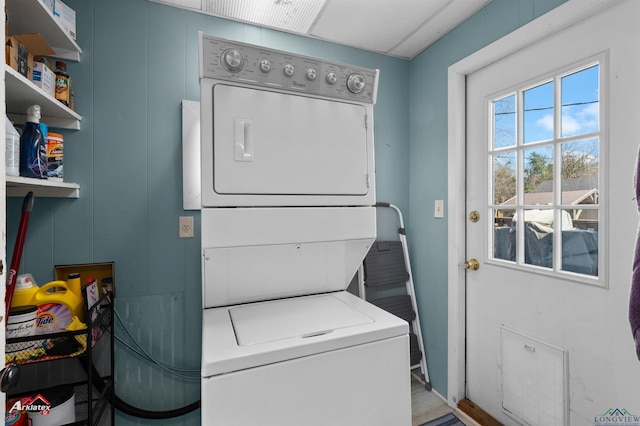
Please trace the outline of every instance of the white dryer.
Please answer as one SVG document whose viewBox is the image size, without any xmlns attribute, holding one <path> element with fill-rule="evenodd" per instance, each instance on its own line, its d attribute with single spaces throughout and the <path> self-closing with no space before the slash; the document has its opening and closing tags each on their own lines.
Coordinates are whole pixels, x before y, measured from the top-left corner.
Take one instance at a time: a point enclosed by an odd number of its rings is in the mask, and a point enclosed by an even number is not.
<svg viewBox="0 0 640 426">
<path fill-rule="evenodd" d="M 411 424 L 408 323 L 345 291 L 376 237 L 375 186 L 373 147 L 373 109 L 377 88 L 377 71 L 211 37 L 200 34 L 202 255 L 203 299 L 202 349 L 202 424 L 219 426 L 290 425 L 400 426 Z"/>
</svg>

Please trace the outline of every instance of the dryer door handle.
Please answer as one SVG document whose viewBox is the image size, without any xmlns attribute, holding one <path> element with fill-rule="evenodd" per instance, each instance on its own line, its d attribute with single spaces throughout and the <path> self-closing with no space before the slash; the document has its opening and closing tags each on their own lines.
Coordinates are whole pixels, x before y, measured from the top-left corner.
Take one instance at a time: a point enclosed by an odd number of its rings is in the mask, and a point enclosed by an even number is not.
<svg viewBox="0 0 640 426">
<path fill-rule="evenodd" d="M 253 161 L 253 152 L 254 148 L 253 137 L 253 122 L 251 119 L 241 118 L 234 118 L 234 134 L 235 156 L 235 161 L 242 161 L 246 162 Z"/>
</svg>

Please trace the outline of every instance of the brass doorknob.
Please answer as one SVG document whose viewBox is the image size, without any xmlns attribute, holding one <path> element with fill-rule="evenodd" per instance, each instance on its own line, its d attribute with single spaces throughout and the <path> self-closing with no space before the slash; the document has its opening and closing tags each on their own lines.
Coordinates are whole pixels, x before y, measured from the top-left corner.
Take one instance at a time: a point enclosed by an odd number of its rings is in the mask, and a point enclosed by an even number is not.
<svg viewBox="0 0 640 426">
<path fill-rule="evenodd" d="M 478 270 L 480 267 L 480 263 L 477 259 L 473 258 L 466 260 L 464 264 L 465 269 L 472 270 Z"/>
</svg>

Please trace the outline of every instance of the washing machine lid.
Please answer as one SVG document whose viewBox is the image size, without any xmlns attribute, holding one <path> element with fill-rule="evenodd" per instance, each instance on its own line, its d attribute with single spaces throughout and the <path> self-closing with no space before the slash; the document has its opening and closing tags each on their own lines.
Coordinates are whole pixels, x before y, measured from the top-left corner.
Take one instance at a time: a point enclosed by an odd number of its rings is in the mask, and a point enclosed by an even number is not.
<svg viewBox="0 0 640 426">
<path fill-rule="evenodd" d="M 263 303 L 233 307 L 229 309 L 230 316 L 236 336 L 237 343 L 242 346 L 261 344 L 299 337 L 304 339 L 330 333 L 338 329 L 356 326 L 375 322 L 372 318 L 346 304 L 342 301 L 330 295 L 326 295 L 310 298 L 301 298 L 278 300 L 268 303 Z"/>
<path fill-rule="evenodd" d="M 390 338 L 409 333 L 407 322 L 345 291 L 227 307 L 205 309 L 203 315 L 202 376 L 207 377 L 260 366 Z"/>
</svg>

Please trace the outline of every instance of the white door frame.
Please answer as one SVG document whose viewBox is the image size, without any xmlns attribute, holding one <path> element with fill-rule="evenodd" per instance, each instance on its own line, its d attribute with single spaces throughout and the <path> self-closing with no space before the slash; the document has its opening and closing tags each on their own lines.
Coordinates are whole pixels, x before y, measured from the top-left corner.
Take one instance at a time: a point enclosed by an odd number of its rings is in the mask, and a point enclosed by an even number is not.
<svg viewBox="0 0 640 426">
<path fill-rule="evenodd" d="M 456 407 L 458 402 L 465 398 L 465 316 L 466 312 L 465 297 L 466 274 L 463 266 L 466 254 L 465 238 L 466 216 L 465 200 L 466 164 L 465 136 L 466 130 L 466 95 L 465 88 L 466 76 L 511 54 L 563 30 L 625 0 L 569 0 L 546 14 L 449 67 L 448 72 L 448 208 L 449 212 L 448 233 L 448 391 L 447 399 L 450 406 Z"/>
</svg>

